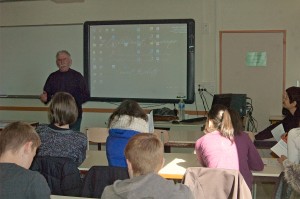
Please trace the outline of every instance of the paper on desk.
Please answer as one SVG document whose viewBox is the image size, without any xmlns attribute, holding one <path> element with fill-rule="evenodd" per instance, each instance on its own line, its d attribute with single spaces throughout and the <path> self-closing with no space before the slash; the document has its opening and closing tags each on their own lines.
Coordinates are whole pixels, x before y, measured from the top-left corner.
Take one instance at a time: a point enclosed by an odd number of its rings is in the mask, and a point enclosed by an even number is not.
<svg viewBox="0 0 300 199">
<path fill-rule="evenodd" d="M 274 145 L 271 149 L 274 153 L 280 157 L 282 156 L 280 155 L 285 155 L 287 158 L 287 143 L 281 139 L 280 140 L 276 145 Z"/>
<path fill-rule="evenodd" d="M 148 119 L 148 125 L 149 133 L 153 133 L 154 131 L 154 125 L 153 116 L 153 112 L 151 109 L 151 111 L 148 115 L 147 113 Z"/>
<path fill-rule="evenodd" d="M 281 137 L 285 132 L 282 124 L 281 124 L 279 125 L 272 130 L 271 129 L 271 134 L 272 132 L 273 136 L 278 143 L 281 139 Z"/>
</svg>

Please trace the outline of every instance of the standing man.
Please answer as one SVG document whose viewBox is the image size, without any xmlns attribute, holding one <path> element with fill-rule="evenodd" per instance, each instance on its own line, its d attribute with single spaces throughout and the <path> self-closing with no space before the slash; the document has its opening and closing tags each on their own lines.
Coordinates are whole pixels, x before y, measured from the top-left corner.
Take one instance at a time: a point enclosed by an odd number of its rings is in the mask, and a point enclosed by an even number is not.
<svg viewBox="0 0 300 199">
<path fill-rule="evenodd" d="M 46 104 L 50 101 L 53 95 L 57 92 L 67 92 L 71 94 L 75 99 L 78 110 L 78 117 L 75 123 L 69 127 L 75 131 L 80 131 L 80 127 L 82 118 L 82 104 L 89 100 L 90 96 L 90 92 L 89 91 L 85 80 L 83 76 L 78 72 L 70 68 L 72 61 L 71 56 L 69 52 L 65 50 L 57 51 L 56 58 L 56 63 L 59 70 L 52 73 L 48 77 L 43 89 L 44 91 L 40 96 L 40 100 Z"/>
</svg>

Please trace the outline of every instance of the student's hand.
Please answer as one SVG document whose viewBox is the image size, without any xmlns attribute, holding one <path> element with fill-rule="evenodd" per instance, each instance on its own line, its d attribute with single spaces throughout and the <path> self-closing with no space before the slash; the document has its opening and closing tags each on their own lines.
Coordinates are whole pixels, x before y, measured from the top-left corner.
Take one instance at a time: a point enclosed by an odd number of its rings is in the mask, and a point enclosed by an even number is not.
<svg viewBox="0 0 300 199">
<path fill-rule="evenodd" d="M 40 96 L 40 100 L 45 103 L 47 102 L 47 92 L 44 91 Z"/>
<path fill-rule="evenodd" d="M 285 134 L 281 135 L 281 139 L 287 143 L 288 135 L 288 133 L 283 133 Z"/>
<path fill-rule="evenodd" d="M 286 161 L 287 157 L 283 155 L 281 155 L 281 157 L 277 159 L 279 163 L 281 163 L 282 164 L 285 159 Z"/>
</svg>

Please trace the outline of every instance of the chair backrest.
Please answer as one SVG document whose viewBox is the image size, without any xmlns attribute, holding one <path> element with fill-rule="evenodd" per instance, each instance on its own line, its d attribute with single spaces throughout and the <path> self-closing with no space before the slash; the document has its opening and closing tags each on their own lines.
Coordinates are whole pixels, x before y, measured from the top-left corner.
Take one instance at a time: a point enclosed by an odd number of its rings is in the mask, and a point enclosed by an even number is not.
<svg viewBox="0 0 300 199">
<path fill-rule="evenodd" d="M 36 156 L 33 161 L 30 170 L 31 170 L 40 172 L 45 178 L 51 191 L 51 194 L 55 195 L 74 196 L 80 196 L 80 192 L 82 187 L 82 182 L 79 170 L 76 164 L 71 159 L 67 158 L 60 157 L 40 156 Z"/>
<path fill-rule="evenodd" d="M 154 132 L 153 133 L 157 135 L 159 139 L 163 142 L 163 144 L 167 143 L 169 140 L 169 134 L 167 130 L 158 129 L 154 129 Z"/>
<path fill-rule="evenodd" d="M 94 143 L 97 143 L 98 145 L 98 150 L 101 150 L 101 144 L 105 144 L 108 136 L 108 128 L 102 127 L 91 127 L 86 129 L 86 133 L 88 142 Z M 89 151 L 89 143 L 88 143 L 87 147 Z"/>
<path fill-rule="evenodd" d="M 104 166 L 94 166 L 89 169 L 89 170 L 84 179 L 83 188 L 81 193 L 81 197 L 85 197 L 100 198 L 105 187 L 114 183 L 114 181 L 128 179 L 129 177 L 128 171 L 127 168 L 122 167 Z"/>
<path fill-rule="evenodd" d="M 220 169 L 216 168 L 194 167 L 189 167 L 186 171 L 183 181 L 184 184 L 188 186 L 194 195 L 195 199 L 200 198 L 218 198 L 237 199 L 235 198 L 244 199 L 252 199 L 251 192 L 243 177 L 238 170 Z"/>
</svg>

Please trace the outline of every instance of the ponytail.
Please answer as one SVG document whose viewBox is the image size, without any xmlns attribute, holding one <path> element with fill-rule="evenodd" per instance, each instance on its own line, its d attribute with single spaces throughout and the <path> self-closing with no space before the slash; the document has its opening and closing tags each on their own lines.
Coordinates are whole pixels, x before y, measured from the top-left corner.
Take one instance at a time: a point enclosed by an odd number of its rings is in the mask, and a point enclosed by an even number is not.
<svg viewBox="0 0 300 199">
<path fill-rule="evenodd" d="M 227 138 L 233 142 L 234 133 L 234 129 L 232 123 L 232 122 L 229 111 L 228 110 L 225 106 L 217 104 L 218 105 L 214 105 L 210 111 L 209 111 L 205 127 L 205 133 L 209 133 L 212 132 L 216 130 L 220 131 L 221 135 Z"/>
<path fill-rule="evenodd" d="M 232 142 L 233 140 L 234 134 L 234 130 L 231 119 L 230 115 L 228 111 L 229 110 L 224 110 L 222 119 L 220 129 L 221 134 L 225 137 L 231 140 Z"/>
</svg>

